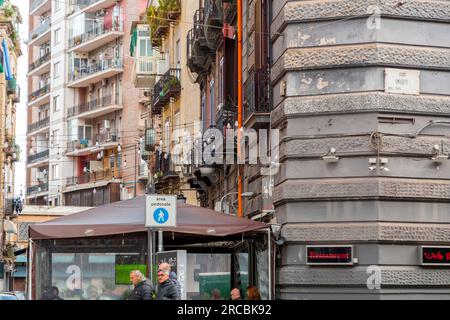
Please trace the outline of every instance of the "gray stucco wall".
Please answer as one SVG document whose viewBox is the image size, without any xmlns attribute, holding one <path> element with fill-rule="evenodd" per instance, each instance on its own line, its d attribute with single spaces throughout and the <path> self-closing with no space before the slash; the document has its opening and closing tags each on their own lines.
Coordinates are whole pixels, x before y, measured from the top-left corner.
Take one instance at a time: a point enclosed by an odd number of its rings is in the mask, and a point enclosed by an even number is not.
<svg viewBox="0 0 450 320">
<path fill-rule="evenodd" d="M 434 145 L 440 145 L 443 155 L 450 152 L 450 124 L 434 124 L 415 134 L 432 121 L 450 121 L 450 2 L 410 0 L 401 5 L 385 0 L 362 0 L 306 1 L 273 1 L 273 22 L 271 28 L 273 55 L 272 79 L 274 107 L 272 114 L 272 126 L 280 129 L 280 169 L 276 177 L 273 197 L 277 222 L 282 224 L 282 234 L 287 241 L 282 247 L 276 275 L 277 297 L 283 299 L 347 299 L 450 298 L 450 267 L 421 267 L 418 252 L 423 245 L 450 246 L 450 160 L 440 163 L 432 160 Z M 305 259 L 306 245 L 353 245 L 357 264 L 343 267 L 316 267 L 307 265 Z M 404 89 L 390 94 L 386 77 L 388 68 L 420 71 L 418 91 L 413 94 Z M 367 287 L 367 267 L 376 265 L 381 274 L 381 288 L 372 290 Z M 390 171 L 369 170 L 369 158 L 388 158 L 386 166 Z M 374 5 L 380 11 L 380 29 L 367 27 L 367 21 L 373 9 Z M 328 164 L 321 159 L 334 147 L 340 161 Z M 375 132 L 382 136 L 382 145 L 370 144 L 370 135 Z M 248 185 L 258 191 L 261 182 L 256 180 Z M 414 78 L 408 77 L 408 86 L 412 86 Z"/>
</svg>

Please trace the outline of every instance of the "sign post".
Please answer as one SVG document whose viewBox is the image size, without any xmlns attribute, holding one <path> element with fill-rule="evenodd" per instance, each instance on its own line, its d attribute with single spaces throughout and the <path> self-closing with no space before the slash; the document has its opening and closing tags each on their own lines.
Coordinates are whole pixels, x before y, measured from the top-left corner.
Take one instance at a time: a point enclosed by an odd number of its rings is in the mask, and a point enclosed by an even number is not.
<svg viewBox="0 0 450 320">
<path fill-rule="evenodd" d="M 150 277 L 153 284 L 153 266 L 154 260 L 153 258 L 155 250 L 155 229 L 158 229 L 159 234 L 158 241 L 158 252 L 163 250 L 162 238 L 163 228 L 176 227 L 177 215 L 177 195 L 146 195 L 146 210 L 145 225 L 148 230 L 148 242 L 149 262 Z"/>
</svg>

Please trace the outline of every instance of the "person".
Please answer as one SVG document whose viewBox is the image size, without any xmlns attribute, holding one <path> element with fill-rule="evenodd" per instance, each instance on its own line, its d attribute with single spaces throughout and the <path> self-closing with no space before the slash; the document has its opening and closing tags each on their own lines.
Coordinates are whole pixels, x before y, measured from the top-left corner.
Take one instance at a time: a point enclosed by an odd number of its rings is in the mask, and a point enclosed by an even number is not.
<svg viewBox="0 0 450 320">
<path fill-rule="evenodd" d="M 133 285 L 134 285 L 134 289 L 131 294 L 128 298 L 128 300 L 153 300 L 155 295 L 155 291 L 154 287 L 144 276 L 141 271 L 137 270 L 130 271 L 130 279 Z"/>
<path fill-rule="evenodd" d="M 258 288 L 256 286 L 250 285 L 247 289 L 247 299 L 250 300 L 261 300 L 261 297 Z"/>
<path fill-rule="evenodd" d="M 175 286 L 177 290 L 177 294 L 180 298 L 181 299 L 182 294 L 181 289 L 181 285 L 178 280 L 177 275 L 174 271 L 171 271 L 169 277 L 169 278 Z"/>
<path fill-rule="evenodd" d="M 161 263 L 159 266 L 157 275 L 159 284 L 158 285 L 158 290 L 156 298 L 158 300 L 179 300 L 182 298 L 178 294 L 176 287 L 172 280 L 170 278 L 171 268 L 170 264 L 166 263 Z"/>
<path fill-rule="evenodd" d="M 63 299 L 59 297 L 59 289 L 55 286 L 51 287 L 53 288 L 47 288 L 44 292 L 42 296 L 41 300 L 63 300 Z"/>
<path fill-rule="evenodd" d="M 231 290 L 231 300 L 242 300 L 240 290 L 237 288 L 235 288 Z"/>
</svg>

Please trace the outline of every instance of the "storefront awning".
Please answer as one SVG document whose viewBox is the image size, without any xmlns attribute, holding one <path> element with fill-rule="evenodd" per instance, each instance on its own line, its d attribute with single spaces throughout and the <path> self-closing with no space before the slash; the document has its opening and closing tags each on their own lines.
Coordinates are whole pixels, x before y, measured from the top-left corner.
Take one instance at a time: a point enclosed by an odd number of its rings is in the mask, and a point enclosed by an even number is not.
<svg viewBox="0 0 450 320">
<path fill-rule="evenodd" d="M 117 202 L 59 218 L 42 224 L 35 224 L 30 226 L 30 237 L 35 240 L 44 239 L 54 239 L 77 238 L 93 237 L 140 232 L 145 232 L 145 209 L 146 197 L 142 196 L 131 200 Z M 224 237 L 263 229 L 268 226 L 263 223 L 228 215 L 205 208 L 184 204 L 179 204 L 177 210 L 177 227 L 164 229 L 166 231 L 205 236 L 209 236 Z"/>
</svg>

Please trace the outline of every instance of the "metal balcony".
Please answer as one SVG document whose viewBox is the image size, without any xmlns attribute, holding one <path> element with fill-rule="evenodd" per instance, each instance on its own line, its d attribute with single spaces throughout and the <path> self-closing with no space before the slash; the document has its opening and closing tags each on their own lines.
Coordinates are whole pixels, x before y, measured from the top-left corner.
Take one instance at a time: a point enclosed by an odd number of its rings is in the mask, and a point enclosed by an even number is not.
<svg viewBox="0 0 450 320">
<path fill-rule="evenodd" d="M 41 120 L 31 124 L 28 126 L 27 133 L 28 135 L 41 133 L 41 132 L 47 130 L 50 124 L 50 117 L 48 117 Z"/>
<path fill-rule="evenodd" d="M 123 27 L 123 23 L 118 21 L 114 23 L 109 27 L 107 28 L 103 25 L 99 25 L 93 28 L 84 34 L 80 35 L 74 37 L 69 40 L 69 51 L 85 52 L 89 52 L 101 47 L 119 37 L 124 36 Z"/>
<path fill-rule="evenodd" d="M 270 114 L 272 110 L 269 93 L 270 79 L 270 72 L 266 69 L 260 69 L 250 75 L 244 87 L 244 123 L 246 127 L 257 129 L 264 128 L 270 123 Z"/>
<path fill-rule="evenodd" d="M 96 118 L 110 113 L 119 110 L 123 108 L 122 104 L 119 100 L 119 95 L 114 96 L 108 95 L 98 99 L 94 99 L 85 103 L 80 104 L 72 107 L 68 109 L 68 118 L 77 117 L 77 118 L 90 119 Z"/>
<path fill-rule="evenodd" d="M 120 179 L 121 173 L 119 171 L 116 176 L 111 169 L 104 169 L 106 170 L 98 171 L 88 172 L 72 177 L 66 178 L 66 188 L 75 187 L 75 189 L 80 186 L 92 183 L 93 184 L 100 181 L 115 181 L 116 179 Z"/>
<path fill-rule="evenodd" d="M 45 73 L 49 73 L 50 71 L 50 67 L 51 53 L 49 52 L 38 59 L 29 65 L 29 76 L 38 76 Z"/>
<path fill-rule="evenodd" d="M 153 104 L 152 108 L 153 114 L 160 114 L 163 108 L 170 100 L 170 98 L 176 98 L 180 95 L 181 91 L 181 85 L 180 81 L 181 69 L 169 69 L 154 86 L 153 100 Z"/>
<path fill-rule="evenodd" d="M 213 50 L 217 49 L 218 40 L 222 37 L 223 17 L 223 13 L 222 0 L 205 0 L 205 7 L 204 30 L 207 41 L 208 47 Z"/>
<path fill-rule="evenodd" d="M 47 160 L 49 159 L 49 149 L 46 150 L 32 155 L 28 156 L 27 160 L 27 164 L 28 166 L 31 165 L 46 161 Z"/>
<path fill-rule="evenodd" d="M 46 183 L 41 183 L 37 185 L 29 187 L 27 187 L 27 196 L 31 196 L 36 195 L 40 193 L 44 193 L 48 192 L 49 188 L 48 189 L 49 185 L 48 182 L 44 182 Z"/>
<path fill-rule="evenodd" d="M 43 22 L 35 29 L 30 33 L 29 44 L 30 45 L 39 46 L 51 40 L 51 18 L 49 18 Z"/>
<path fill-rule="evenodd" d="M 51 102 L 50 101 L 50 94 L 51 86 L 47 85 L 32 93 L 28 96 L 28 103 L 29 107 L 31 107 L 35 105 L 40 105 Z"/>
<path fill-rule="evenodd" d="M 115 132 L 107 132 L 105 133 L 98 134 L 95 136 L 95 140 L 85 139 L 70 141 L 67 144 L 67 151 L 66 156 L 71 157 L 76 157 L 89 155 L 102 150 L 107 149 L 112 149 L 116 148 L 119 144 L 119 135 Z"/>
<path fill-rule="evenodd" d="M 75 88 L 87 87 L 91 84 L 97 83 L 104 79 L 110 78 L 114 76 L 123 72 L 123 61 L 122 57 L 117 59 L 111 59 L 98 62 L 79 69 L 74 70 L 69 76 L 69 82 L 68 87 Z"/>
</svg>

